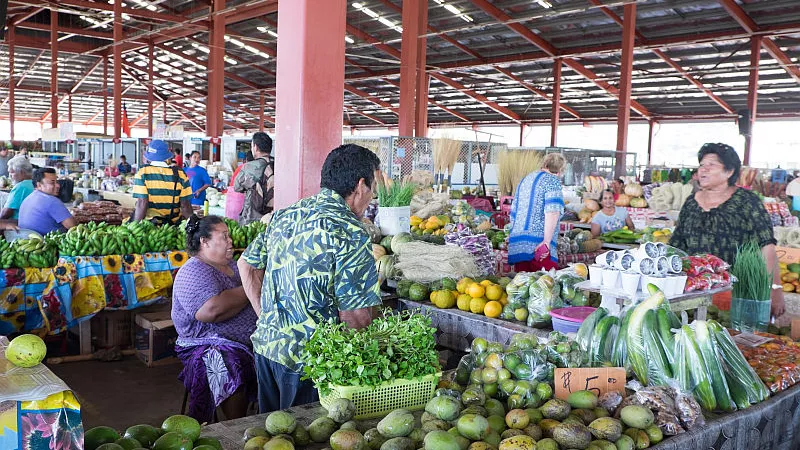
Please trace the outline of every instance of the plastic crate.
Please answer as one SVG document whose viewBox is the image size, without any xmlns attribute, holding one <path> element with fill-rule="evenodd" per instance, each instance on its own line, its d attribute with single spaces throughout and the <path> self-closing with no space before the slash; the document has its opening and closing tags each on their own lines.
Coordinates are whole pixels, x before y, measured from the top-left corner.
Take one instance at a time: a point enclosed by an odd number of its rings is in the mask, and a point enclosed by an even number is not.
<svg viewBox="0 0 800 450">
<path fill-rule="evenodd" d="M 351 400 L 356 407 L 356 419 L 365 419 L 381 417 L 396 409 L 403 409 L 414 410 L 423 408 L 432 397 L 442 373 L 438 373 L 411 380 L 405 379 L 399 379 L 384 383 L 375 387 L 347 386 L 332 386 L 331 394 L 320 398 L 320 402 L 326 409 L 336 398 L 346 398 Z"/>
</svg>

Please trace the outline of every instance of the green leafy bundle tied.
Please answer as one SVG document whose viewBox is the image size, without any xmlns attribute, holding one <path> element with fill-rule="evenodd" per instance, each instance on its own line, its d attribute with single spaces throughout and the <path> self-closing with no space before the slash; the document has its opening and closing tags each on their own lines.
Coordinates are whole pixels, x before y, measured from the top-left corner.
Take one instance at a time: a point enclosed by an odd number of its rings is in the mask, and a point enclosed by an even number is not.
<svg viewBox="0 0 800 450">
<path fill-rule="evenodd" d="M 304 375 L 303 379 L 312 379 L 322 395 L 328 395 L 331 391 L 330 385 L 373 387 L 395 379 L 414 379 L 439 372 L 438 354 L 435 348 L 435 330 L 428 315 L 408 311 L 396 312 L 386 308 L 382 317 L 376 319 L 368 326 L 359 330 L 350 329 L 345 323 L 327 322 L 320 324 L 301 352 Z"/>
<path fill-rule="evenodd" d="M 735 262 L 731 269 L 731 273 L 737 280 L 733 286 L 732 296 L 735 298 L 764 301 L 769 301 L 771 297 L 771 290 L 773 274 L 769 272 L 766 262 L 761 252 L 761 249 L 756 242 L 752 241 L 738 248 Z"/>
<path fill-rule="evenodd" d="M 385 185 L 379 184 L 377 190 L 378 195 L 379 207 L 399 207 L 410 206 L 410 204 L 417 186 L 412 183 L 404 183 L 396 182 L 391 184 L 388 188 Z"/>
</svg>

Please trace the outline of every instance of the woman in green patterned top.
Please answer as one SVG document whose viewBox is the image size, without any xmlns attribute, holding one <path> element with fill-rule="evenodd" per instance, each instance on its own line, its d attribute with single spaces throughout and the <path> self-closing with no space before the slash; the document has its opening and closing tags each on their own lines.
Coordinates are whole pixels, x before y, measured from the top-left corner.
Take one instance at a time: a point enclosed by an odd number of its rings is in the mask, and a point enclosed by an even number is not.
<svg viewBox="0 0 800 450">
<path fill-rule="evenodd" d="M 777 242 L 774 237 L 772 223 L 759 197 L 751 191 L 735 186 L 741 167 L 741 161 L 733 148 L 727 145 L 706 143 L 698 153 L 699 166 L 698 173 L 699 191 L 688 198 L 680 212 L 677 226 L 671 239 L 670 244 L 691 254 L 702 253 L 714 254 L 730 264 L 734 264 L 737 248 L 751 240 L 755 240 L 761 248 L 769 270 L 774 273 L 774 282 L 771 298 L 772 315 L 776 317 L 784 313 L 784 299 L 781 287 L 775 246 Z"/>
</svg>

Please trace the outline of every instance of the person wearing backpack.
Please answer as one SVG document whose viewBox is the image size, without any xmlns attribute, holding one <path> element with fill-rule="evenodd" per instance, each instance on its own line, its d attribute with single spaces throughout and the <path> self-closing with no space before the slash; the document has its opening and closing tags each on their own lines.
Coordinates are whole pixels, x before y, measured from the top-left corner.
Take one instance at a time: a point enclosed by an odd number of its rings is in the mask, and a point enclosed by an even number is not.
<svg viewBox="0 0 800 450">
<path fill-rule="evenodd" d="M 253 141 L 252 149 L 254 160 L 245 164 L 241 169 L 234 182 L 234 191 L 245 194 L 243 209 L 239 216 L 239 223 L 243 226 L 258 220 L 263 216 L 273 210 L 274 184 L 274 161 L 271 157 L 272 145 L 272 140 L 266 133 L 258 132 L 253 135 Z"/>
</svg>

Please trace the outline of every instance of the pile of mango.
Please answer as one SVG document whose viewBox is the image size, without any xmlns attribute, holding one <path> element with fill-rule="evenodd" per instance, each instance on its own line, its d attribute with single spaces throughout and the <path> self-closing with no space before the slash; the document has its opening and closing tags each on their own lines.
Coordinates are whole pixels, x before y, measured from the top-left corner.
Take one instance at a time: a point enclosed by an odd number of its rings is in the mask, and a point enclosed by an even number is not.
<svg viewBox="0 0 800 450">
<path fill-rule="evenodd" d="M 409 220 L 412 234 L 421 235 L 425 235 L 444 236 L 447 232 L 446 226 L 451 223 L 450 217 L 446 215 L 435 215 L 425 219 L 423 219 L 417 216 L 411 216 Z"/>
<path fill-rule="evenodd" d="M 183 415 L 174 415 L 165 419 L 160 428 L 145 424 L 135 425 L 128 428 L 122 433 L 110 427 L 104 426 L 93 427 L 84 433 L 84 450 L 131 450 L 135 449 L 170 450 L 222 450 L 222 446 L 218 439 L 211 437 L 201 437 L 201 425 L 194 418 Z"/>
<path fill-rule="evenodd" d="M 780 263 L 780 274 L 783 291 L 790 293 L 800 293 L 800 264 L 796 263 L 788 264 L 784 263 Z"/>
</svg>

